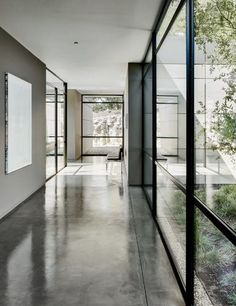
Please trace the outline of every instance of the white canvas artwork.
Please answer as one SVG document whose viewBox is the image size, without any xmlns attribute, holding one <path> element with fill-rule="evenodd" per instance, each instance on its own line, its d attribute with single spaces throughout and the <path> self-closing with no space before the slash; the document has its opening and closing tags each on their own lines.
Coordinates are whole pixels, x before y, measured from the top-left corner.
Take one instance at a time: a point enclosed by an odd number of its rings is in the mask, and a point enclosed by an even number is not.
<svg viewBox="0 0 236 306">
<path fill-rule="evenodd" d="M 6 73 L 6 173 L 10 173 L 26 166 L 32 164 L 32 84 L 29 83 L 9 73 Z"/>
</svg>

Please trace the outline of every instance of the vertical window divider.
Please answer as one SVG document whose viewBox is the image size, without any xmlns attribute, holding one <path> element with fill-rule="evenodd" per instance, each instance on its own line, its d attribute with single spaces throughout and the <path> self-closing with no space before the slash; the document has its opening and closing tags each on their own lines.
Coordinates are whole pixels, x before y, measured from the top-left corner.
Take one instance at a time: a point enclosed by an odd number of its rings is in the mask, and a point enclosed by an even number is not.
<svg viewBox="0 0 236 306">
<path fill-rule="evenodd" d="M 155 164 L 157 153 L 156 136 L 156 118 L 157 118 L 156 114 L 157 110 L 156 103 L 157 88 L 156 81 L 157 77 L 156 66 L 156 34 L 155 30 L 152 34 L 152 161 L 153 181 L 152 191 L 153 193 L 153 205 L 152 209 L 153 217 L 156 218 L 157 214 L 157 193 L 156 189 L 157 183 L 156 164 Z"/>
<path fill-rule="evenodd" d="M 83 115 L 84 117 L 83 110 L 83 96 L 85 95 L 81 95 L 81 159 L 83 159 Z"/>
<path fill-rule="evenodd" d="M 56 174 L 58 171 L 58 90 L 59 89 L 55 88 L 55 153 L 56 159 L 55 157 L 56 169 Z"/>
<path fill-rule="evenodd" d="M 142 180 L 142 187 L 144 187 L 144 63 L 140 64 L 142 65 L 142 153 L 141 151 L 142 157 L 142 176 L 141 174 Z"/>
<path fill-rule="evenodd" d="M 195 231 L 194 220 L 195 216 L 194 209 L 194 194 L 195 172 L 195 161 L 194 142 L 195 136 L 194 109 L 194 0 L 186 0 L 186 71 L 187 78 L 186 83 L 186 88 L 187 92 L 186 97 L 186 141 L 187 139 L 186 148 L 186 173 L 187 177 L 186 184 L 186 304 L 189 306 L 194 305 L 194 279 L 195 257 Z"/>
<path fill-rule="evenodd" d="M 68 97 L 67 93 L 68 89 L 68 85 L 65 81 L 64 84 L 64 160 L 65 158 L 64 162 L 65 168 L 67 165 L 67 156 L 68 158 L 67 149 L 67 134 L 68 136 L 67 127 L 67 122 L 68 106 Z"/>
</svg>

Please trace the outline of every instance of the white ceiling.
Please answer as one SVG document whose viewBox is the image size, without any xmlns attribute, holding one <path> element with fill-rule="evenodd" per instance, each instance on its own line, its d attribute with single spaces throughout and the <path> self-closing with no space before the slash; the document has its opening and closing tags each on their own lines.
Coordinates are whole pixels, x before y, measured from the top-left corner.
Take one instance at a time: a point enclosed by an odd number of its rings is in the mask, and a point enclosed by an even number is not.
<svg viewBox="0 0 236 306">
<path fill-rule="evenodd" d="M 84 92 L 123 92 L 127 67 L 127 62 L 139 62 L 143 57 L 154 21 L 162 0 L 19 0 L 0 0 L 0 26 L 14 37 L 39 58 L 52 70 L 68 83 L 69 88 L 74 88 Z M 78 45 L 74 45 L 73 41 L 78 41 Z"/>
</svg>

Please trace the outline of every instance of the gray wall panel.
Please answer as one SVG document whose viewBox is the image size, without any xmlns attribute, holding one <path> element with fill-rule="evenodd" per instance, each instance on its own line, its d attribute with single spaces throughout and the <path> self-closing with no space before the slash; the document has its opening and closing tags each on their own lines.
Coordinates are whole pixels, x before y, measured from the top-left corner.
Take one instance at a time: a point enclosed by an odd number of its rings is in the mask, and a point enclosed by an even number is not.
<svg viewBox="0 0 236 306">
<path fill-rule="evenodd" d="M 1 28 L 0 29 L 0 194 L 1 198 L 0 205 L 0 217 L 3 216 L 24 200 L 45 183 L 45 173 L 46 139 L 45 137 L 46 133 L 45 129 L 46 123 L 45 98 L 46 68 L 44 64 Z M 32 165 L 25 167 L 6 176 L 5 172 L 5 101 L 5 72 L 11 73 L 31 83 L 32 85 Z"/>
<path fill-rule="evenodd" d="M 126 103 L 128 103 L 128 167 L 128 185 L 141 185 L 142 181 L 142 68 L 140 63 L 128 63 L 128 97 Z"/>
</svg>

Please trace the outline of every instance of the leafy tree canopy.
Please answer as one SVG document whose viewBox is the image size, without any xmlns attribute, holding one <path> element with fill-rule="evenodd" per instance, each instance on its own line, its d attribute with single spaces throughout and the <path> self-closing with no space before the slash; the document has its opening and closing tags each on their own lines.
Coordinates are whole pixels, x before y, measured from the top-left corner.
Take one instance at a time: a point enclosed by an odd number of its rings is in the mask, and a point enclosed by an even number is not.
<svg viewBox="0 0 236 306">
<path fill-rule="evenodd" d="M 229 154 L 236 154 L 236 148 L 235 138 L 236 134 L 236 117 L 234 111 L 236 100 L 236 84 L 235 80 L 236 76 L 236 0 L 197 0 L 195 3 L 195 40 L 198 47 L 204 52 L 211 67 L 210 71 L 212 72 L 217 70 L 215 80 L 222 80 L 224 84 L 223 90 L 225 94 L 222 103 L 222 101 L 215 101 L 215 108 L 213 111 L 212 132 L 216 134 L 218 138 L 214 148 Z"/>
</svg>

